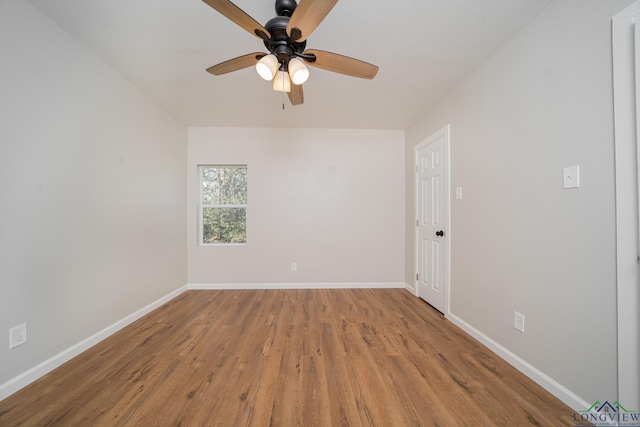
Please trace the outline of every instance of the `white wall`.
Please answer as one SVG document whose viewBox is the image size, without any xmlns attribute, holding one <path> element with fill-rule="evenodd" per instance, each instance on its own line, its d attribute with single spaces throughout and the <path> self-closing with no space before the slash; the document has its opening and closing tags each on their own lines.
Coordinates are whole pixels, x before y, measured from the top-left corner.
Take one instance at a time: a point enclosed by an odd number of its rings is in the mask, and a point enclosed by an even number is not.
<svg viewBox="0 0 640 427">
<path fill-rule="evenodd" d="M 3 0 L 0 6 L 0 212 L 0 384 L 53 356 L 152 302 L 186 284 L 186 128 L 163 111 L 92 53 L 24 0 Z M 8 349 L 8 329 L 24 322 L 28 324 L 28 343 L 13 350 Z"/>
<path fill-rule="evenodd" d="M 188 158 L 188 248 L 190 284 L 349 283 L 404 284 L 404 133 L 400 131 L 381 131 L 294 129 L 190 128 Z M 243 247 L 201 247 L 197 245 L 198 192 L 197 169 L 198 164 L 248 164 L 248 178 L 247 245 Z M 291 262 L 298 263 L 298 272 L 291 272 Z"/>
<path fill-rule="evenodd" d="M 420 121 L 407 131 L 406 146 L 406 276 L 409 281 L 413 274 L 413 174 L 413 147 L 441 126 L 451 123 L 451 188 L 463 186 L 464 200 L 452 202 L 451 317 L 457 317 L 590 404 L 597 400 L 616 400 L 616 306 L 613 117 L 611 55 L 611 17 L 632 0 L 557 0 L 480 66 Z M 562 190 L 562 167 L 581 166 L 581 189 Z M 512 328 L 514 309 L 526 315 L 526 334 L 522 334 Z"/>
</svg>

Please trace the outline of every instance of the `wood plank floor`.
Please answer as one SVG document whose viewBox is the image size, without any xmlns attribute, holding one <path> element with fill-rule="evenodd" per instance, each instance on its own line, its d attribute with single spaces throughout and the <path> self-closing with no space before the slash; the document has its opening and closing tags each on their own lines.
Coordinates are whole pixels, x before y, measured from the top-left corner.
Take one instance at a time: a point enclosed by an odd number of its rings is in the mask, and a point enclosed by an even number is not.
<svg viewBox="0 0 640 427">
<path fill-rule="evenodd" d="M 112 336 L 0 403 L 0 426 L 178 426 L 478 426 L 572 425 L 573 411 L 445 319 L 438 312 L 403 289 L 362 289 L 354 290 L 275 290 L 189 291 Z"/>
</svg>

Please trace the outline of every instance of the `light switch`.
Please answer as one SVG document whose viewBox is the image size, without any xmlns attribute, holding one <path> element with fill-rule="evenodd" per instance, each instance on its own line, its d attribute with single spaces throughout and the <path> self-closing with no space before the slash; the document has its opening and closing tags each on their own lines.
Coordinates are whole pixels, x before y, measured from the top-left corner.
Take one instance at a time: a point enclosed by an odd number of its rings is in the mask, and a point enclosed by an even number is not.
<svg viewBox="0 0 640 427">
<path fill-rule="evenodd" d="M 566 189 L 572 188 L 576 188 L 580 187 L 579 172 L 579 166 L 574 166 L 570 167 L 563 168 L 563 188 Z"/>
<path fill-rule="evenodd" d="M 456 201 L 457 200 L 462 200 L 462 187 L 456 187 L 455 194 Z"/>
</svg>

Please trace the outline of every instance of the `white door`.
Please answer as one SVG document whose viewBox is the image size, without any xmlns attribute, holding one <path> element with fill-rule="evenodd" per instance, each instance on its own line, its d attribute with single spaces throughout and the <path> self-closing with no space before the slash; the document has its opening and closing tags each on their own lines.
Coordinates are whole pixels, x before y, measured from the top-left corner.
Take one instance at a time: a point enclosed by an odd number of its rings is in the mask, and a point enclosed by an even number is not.
<svg viewBox="0 0 640 427">
<path fill-rule="evenodd" d="M 449 201 L 448 192 L 448 175 L 449 127 L 447 126 L 434 134 L 416 147 L 415 156 L 416 164 L 416 294 L 438 310 L 446 314 L 448 303 L 448 268 L 449 264 L 448 205 Z"/>
</svg>

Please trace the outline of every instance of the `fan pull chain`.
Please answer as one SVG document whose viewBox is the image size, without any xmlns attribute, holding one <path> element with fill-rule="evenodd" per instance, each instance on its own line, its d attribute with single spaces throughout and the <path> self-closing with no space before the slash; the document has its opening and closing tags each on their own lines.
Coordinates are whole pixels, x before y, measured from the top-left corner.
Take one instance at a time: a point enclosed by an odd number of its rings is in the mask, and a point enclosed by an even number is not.
<svg viewBox="0 0 640 427">
<path fill-rule="evenodd" d="M 282 109 L 284 112 L 285 108 L 285 92 L 284 90 L 282 92 Z M 283 90 L 284 88 L 285 88 L 285 75 L 283 72 L 282 77 L 282 81 L 283 79 L 282 85 Z"/>
</svg>

